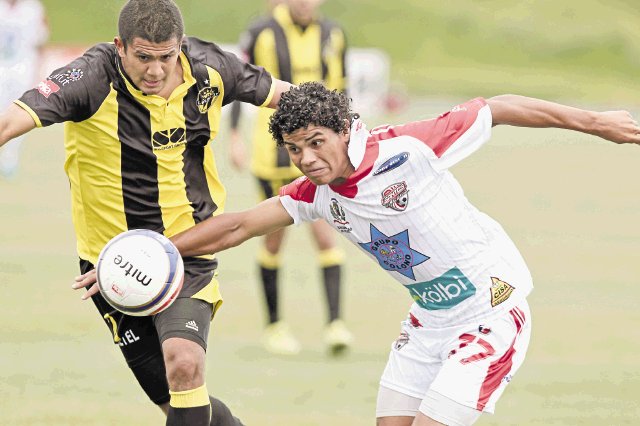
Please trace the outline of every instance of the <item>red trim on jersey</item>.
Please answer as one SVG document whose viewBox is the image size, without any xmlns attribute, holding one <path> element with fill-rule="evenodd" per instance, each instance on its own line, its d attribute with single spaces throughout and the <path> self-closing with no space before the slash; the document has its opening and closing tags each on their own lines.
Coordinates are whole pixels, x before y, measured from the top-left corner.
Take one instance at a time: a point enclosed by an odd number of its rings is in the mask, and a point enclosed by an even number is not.
<svg viewBox="0 0 640 426">
<path fill-rule="evenodd" d="M 315 197 L 317 186 L 310 181 L 307 177 L 303 176 L 298 178 L 292 182 L 280 188 L 279 193 L 280 196 L 289 196 L 294 200 L 308 203 L 312 203 Z"/>
<path fill-rule="evenodd" d="M 413 137 L 421 141 L 431 148 L 438 158 L 442 156 L 452 144 L 462 136 L 475 122 L 477 118 L 479 110 L 486 105 L 486 101 L 482 98 L 477 98 L 457 106 L 434 119 L 424 120 L 412 122 L 406 124 L 391 126 L 393 125 L 382 126 L 372 129 L 371 136 L 377 141 L 389 139 L 400 136 L 405 135 Z"/>
<path fill-rule="evenodd" d="M 509 311 L 512 317 L 516 326 L 516 335 L 513 340 L 511 345 L 502 357 L 489 365 L 488 369 L 488 373 L 481 387 L 476 409 L 482 411 L 493 393 L 499 386 L 503 378 L 508 374 L 512 367 L 513 363 L 513 357 L 516 351 L 514 347 L 516 340 L 522 329 L 525 318 L 524 313 L 517 307 Z"/>
<path fill-rule="evenodd" d="M 378 138 L 370 136 L 367 140 L 363 160 L 356 170 L 346 181 L 339 185 L 330 185 L 332 190 L 347 198 L 355 198 L 358 191 L 357 183 L 371 172 L 376 159 L 378 158 L 379 152 Z"/>
</svg>

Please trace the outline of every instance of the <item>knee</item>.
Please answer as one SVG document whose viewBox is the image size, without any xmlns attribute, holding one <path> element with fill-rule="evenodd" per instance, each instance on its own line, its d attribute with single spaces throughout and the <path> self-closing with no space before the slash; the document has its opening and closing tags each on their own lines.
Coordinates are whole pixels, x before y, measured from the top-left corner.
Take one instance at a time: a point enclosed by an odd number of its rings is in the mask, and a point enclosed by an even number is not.
<svg viewBox="0 0 640 426">
<path fill-rule="evenodd" d="M 204 357 L 200 357 L 199 354 L 186 350 L 184 351 L 176 350 L 165 352 L 165 363 L 170 390 L 177 391 L 188 390 L 200 386 L 204 383 Z"/>
</svg>

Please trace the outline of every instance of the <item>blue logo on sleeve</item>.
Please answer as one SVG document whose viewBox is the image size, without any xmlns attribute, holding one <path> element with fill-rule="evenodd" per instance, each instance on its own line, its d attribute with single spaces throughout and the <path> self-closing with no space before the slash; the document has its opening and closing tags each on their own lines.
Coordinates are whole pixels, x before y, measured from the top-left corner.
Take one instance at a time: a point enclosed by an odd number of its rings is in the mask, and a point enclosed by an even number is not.
<svg viewBox="0 0 640 426">
<path fill-rule="evenodd" d="M 409 158 L 409 152 L 403 152 L 392 157 L 387 160 L 374 171 L 373 176 L 376 176 L 385 173 L 398 167 L 405 163 Z"/>
<path fill-rule="evenodd" d="M 458 268 L 454 267 L 436 279 L 429 281 L 406 285 L 409 291 L 411 296 L 418 305 L 427 310 L 440 310 L 452 308 L 476 293 L 476 288 L 462 272 Z"/>
<path fill-rule="evenodd" d="M 391 236 L 387 236 L 378 230 L 374 225 L 370 224 L 370 231 L 371 241 L 366 243 L 358 243 L 363 249 L 375 256 L 382 268 L 389 271 L 395 271 L 411 279 L 415 280 L 415 276 L 412 268 L 428 260 L 430 257 L 410 248 L 408 229 Z"/>
</svg>

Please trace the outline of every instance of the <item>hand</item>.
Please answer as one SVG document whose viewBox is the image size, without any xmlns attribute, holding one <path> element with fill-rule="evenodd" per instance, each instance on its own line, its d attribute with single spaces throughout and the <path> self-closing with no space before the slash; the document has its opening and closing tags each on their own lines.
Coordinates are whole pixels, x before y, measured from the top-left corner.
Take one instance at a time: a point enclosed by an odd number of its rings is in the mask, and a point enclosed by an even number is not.
<svg viewBox="0 0 640 426">
<path fill-rule="evenodd" d="M 595 134 L 603 138 L 619 144 L 628 143 L 640 144 L 640 127 L 637 122 L 628 111 L 606 111 L 598 114 Z"/>
<path fill-rule="evenodd" d="M 229 148 L 229 158 L 233 167 L 237 170 L 240 171 L 244 170 L 246 166 L 246 157 L 247 159 L 246 149 L 239 132 L 236 130 L 231 131 L 231 142 Z"/>
<path fill-rule="evenodd" d="M 72 289 L 76 290 L 81 288 L 85 288 L 91 286 L 88 291 L 83 294 L 81 298 L 82 300 L 86 300 L 99 292 L 99 288 L 95 281 L 97 281 L 96 274 L 96 270 L 92 268 L 92 270 L 82 275 L 75 277 L 74 284 L 72 284 Z"/>
</svg>

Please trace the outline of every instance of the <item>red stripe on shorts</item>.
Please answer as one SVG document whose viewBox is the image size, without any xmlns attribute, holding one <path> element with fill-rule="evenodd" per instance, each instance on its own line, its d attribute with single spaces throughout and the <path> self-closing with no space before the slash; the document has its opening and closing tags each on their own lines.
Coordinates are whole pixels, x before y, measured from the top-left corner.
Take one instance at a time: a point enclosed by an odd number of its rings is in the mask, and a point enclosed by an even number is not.
<svg viewBox="0 0 640 426">
<path fill-rule="evenodd" d="M 524 322 L 524 313 L 517 307 L 509 311 L 516 325 L 516 334 L 509 348 L 501 358 L 490 364 L 488 368 L 488 373 L 480 389 L 479 397 L 476 409 L 482 411 L 493 393 L 499 386 L 502 380 L 508 373 L 511 369 L 513 364 L 512 360 L 516 351 L 514 347 L 516 340 L 522 329 Z"/>
</svg>

